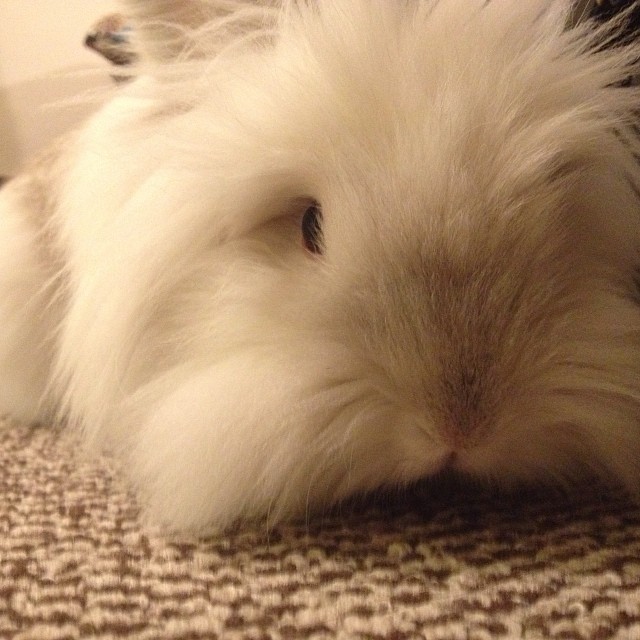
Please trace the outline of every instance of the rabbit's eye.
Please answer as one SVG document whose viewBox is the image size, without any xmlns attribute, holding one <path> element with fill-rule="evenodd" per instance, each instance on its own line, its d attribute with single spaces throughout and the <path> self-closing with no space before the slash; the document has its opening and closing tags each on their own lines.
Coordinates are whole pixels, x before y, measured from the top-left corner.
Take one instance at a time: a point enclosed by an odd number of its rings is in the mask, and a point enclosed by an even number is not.
<svg viewBox="0 0 640 640">
<path fill-rule="evenodd" d="M 306 209 L 303 215 L 301 225 L 303 241 L 305 247 L 309 252 L 317 254 L 322 253 L 322 234 L 321 229 L 322 213 L 319 205 L 316 202 Z"/>
</svg>

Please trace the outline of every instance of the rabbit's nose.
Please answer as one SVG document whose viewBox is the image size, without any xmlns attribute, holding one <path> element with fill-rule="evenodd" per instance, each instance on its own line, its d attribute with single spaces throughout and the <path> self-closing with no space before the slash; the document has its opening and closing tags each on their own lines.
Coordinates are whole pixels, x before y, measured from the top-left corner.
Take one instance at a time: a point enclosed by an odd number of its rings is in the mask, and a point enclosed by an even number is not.
<svg viewBox="0 0 640 640">
<path fill-rule="evenodd" d="M 445 474 L 451 472 L 455 466 L 458 455 L 456 450 L 452 450 L 444 456 L 437 472 Z"/>
<path fill-rule="evenodd" d="M 445 468 L 453 466 L 459 452 L 467 448 L 471 443 L 474 438 L 473 430 L 467 426 L 461 427 L 457 425 L 447 425 L 439 429 L 440 435 L 444 444 L 448 447 L 450 452 L 443 466 Z"/>
</svg>

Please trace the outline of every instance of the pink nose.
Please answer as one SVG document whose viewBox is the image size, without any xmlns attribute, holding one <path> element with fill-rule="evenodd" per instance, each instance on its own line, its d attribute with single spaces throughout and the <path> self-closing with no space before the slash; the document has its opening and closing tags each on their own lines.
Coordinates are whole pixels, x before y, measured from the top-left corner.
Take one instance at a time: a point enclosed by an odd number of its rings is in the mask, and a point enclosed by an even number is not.
<svg viewBox="0 0 640 640">
<path fill-rule="evenodd" d="M 453 450 L 443 456 L 441 460 L 438 468 L 437 473 L 448 471 L 452 469 L 455 465 L 457 458 L 457 451 Z"/>
<path fill-rule="evenodd" d="M 444 443 L 451 452 L 455 452 L 465 447 L 469 439 L 470 434 L 454 426 L 448 426 L 440 429 L 440 435 Z"/>
</svg>

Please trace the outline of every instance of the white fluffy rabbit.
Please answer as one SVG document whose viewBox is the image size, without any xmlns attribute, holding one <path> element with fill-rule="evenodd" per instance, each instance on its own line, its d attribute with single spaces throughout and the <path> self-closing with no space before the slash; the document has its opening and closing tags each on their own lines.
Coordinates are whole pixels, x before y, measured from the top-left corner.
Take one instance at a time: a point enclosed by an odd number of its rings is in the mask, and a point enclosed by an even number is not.
<svg viewBox="0 0 640 640">
<path fill-rule="evenodd" d="M 640 298 L 635 280 L 640 260 L 640 170 L 634 156 L 640 148 L 633 125 L 640 102 L 638 89 L 618 87 L 640 57 L 640 45 L 603 47 L 609 33 L 588 24 L 566 30 L 570 3 L 547 0 L 289 0 L 283 2 L 138 0 L 127 4 L 139 21 L 146 62 L 137 81 L 124 88 L 81 129 L 0 191 L 0 411 L 24 420 L 64 420 L 120 459 L 151 518 L 172 529 L 215 530 L 244 519 L 267 518 L 269 523 L 378 487 L 402 485 L 445 469 L 493 482 L 572 482 L 597 476 L 637 492 L 640 488 Z"/>
</svg>

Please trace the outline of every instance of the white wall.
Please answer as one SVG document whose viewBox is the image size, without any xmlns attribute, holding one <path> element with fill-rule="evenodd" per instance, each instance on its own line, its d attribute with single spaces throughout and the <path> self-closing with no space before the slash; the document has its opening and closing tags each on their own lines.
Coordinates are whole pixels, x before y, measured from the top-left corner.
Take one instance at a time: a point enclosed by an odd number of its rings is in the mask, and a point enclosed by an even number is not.
<svg viewBox="0 0 640 640">
<path fill-rule="evenodd" d="M 0 0 L 0 175 L 10 175 L 16 172 L 36 151 L 62 132 L 74 126 L 96 107 L 101 95 L 95 89 L 111 86 L 110 65 L 98 55 L 83 46 L 84 37 L 94 22 L 105 14 L 118 10 L 117 0 Z M 78 97 L 74 104 L 62 104 Z"/>
</svg>

